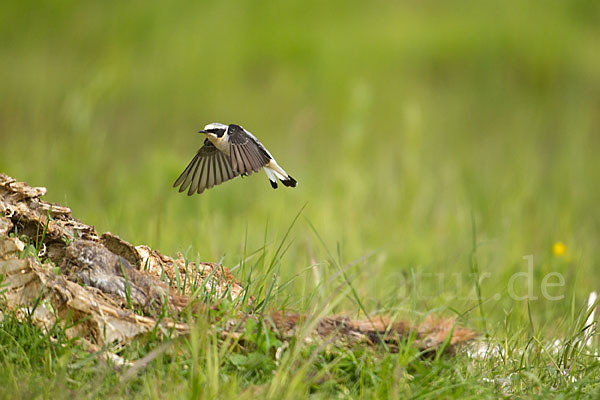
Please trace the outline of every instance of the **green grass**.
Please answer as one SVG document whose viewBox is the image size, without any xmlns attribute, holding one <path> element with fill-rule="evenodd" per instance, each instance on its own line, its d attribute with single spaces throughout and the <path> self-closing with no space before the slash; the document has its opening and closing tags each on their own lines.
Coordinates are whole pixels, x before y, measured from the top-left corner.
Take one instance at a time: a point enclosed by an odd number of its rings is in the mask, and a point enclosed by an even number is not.
<svg viewBox="0 0 600 400">
<path fill-rule="evenodd" d="M 480 2 L 467 0 L 440 2 L 232 2 L 228 1 L 123 3 L 119 2 L 9 2 L 0 14 L 0 172 L 49 189 L 47 199 L 71 206 L 76 217 L 102 231 L 111 231 L 136 244 L 146 243 L 170 255 L 181 252 L 191 260 L 222 261 L 267 309 L 291 309 L 317 314 L 329 298 L 328 311 L 364 317 L 364 311 L 418 319 L 429 312 L 460 316 L 463 323 L 485 333 L 500 347 L 500 355 L 473 361 L 464 354 L 423 361 L 408 347 L 393 355 L 361 348 L 324 353 L 311 346 L 292 347 L 277 366 L 268 348 L 233 350 L 202 330 L 213 320 L 200 318 L 194 340 L 176 343 L 140 375 L 119 387 L 119 374 L 55 333 L 53 342 L 28 324 L 18 324 L 7 314 L 2 323 L 1 389 L 22 397 L 86 396 L 169 397 L 218 396 L 325 397 L 499 397 L 505 389 L 481 379 L 507 378 L 512 392 L 524 396 L 597 396 L 598 361 L 583 353 L 549 355 L 540 348 L 576 335 L 589 291 L 599 290 L 600 182 L 600 117 L 600 6 L 593 0 Z M 189 198 L 170 187 L 203 140 L 195 131 L 213 121 L 238 123 L 255 133 L 299 184 L 298 188 L 273 191 L 263 175 L 240 179 Z M 516 272 L 529 272 L 525 256 L 533 255 L 530 301 L 514 299 L 509 283 Z M 161 344 L 142 340 L 119 351 L 133 360 Z M 549 273 L 561 274 L 565 285 L 547 288 L 554 301 L 542 293 L 542 282 Z M 555 366 L 572 361 L 576 383 L 563 379 Z M 516 295 L 528 293 L 524 279 L 518 278 Z M 551 249 L 560 240 L 567 251 L 558 257 Z"/>
</svg>

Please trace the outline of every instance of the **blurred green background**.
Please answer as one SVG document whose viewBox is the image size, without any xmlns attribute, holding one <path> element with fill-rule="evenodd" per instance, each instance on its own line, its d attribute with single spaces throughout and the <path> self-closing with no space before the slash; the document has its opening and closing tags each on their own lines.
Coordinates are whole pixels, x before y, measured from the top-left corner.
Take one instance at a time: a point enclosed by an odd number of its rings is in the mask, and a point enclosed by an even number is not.
<svg viewBox="0 0 600 400">
<path fill-rule="evenodd" d="M 477 305 L 470 269 L 474 220 L 482 295 L 487 313 L 501 322 L 505 310 L 524 306 L 510 297 L 507 287 L 511 274 L 527 270 L 523 256 L 534 255 L 533 287 L 538 300 L 530 302 L 541 324 L 565 313 L 574 298 L 582 303 L 600 282 L 600 190 L 600 1 L 506 1 L 349 1 L 56 2 L 10 1 L 0 13 L 0 171 L 48 190 L 48 199 L 71 207 L 75 216 L 101 231 L 111 231 L 136 244 L 146 243 L 172 256 L 180 250 L 191 258 L 237 265 L 246 245 L 249 252 L 279 242 L 302 206 L 307 205 L 290 235 L 292 242 L 280 265 L 280 283 L 300 274 L 279 296 L 281 302 L 300 309 L 317 283 L 336 271 L 306 220 L 310 220 L 329 249 L 344 264 L 367 254 L 371 257 L 350 271 L 356 289 L 371 311 L 415 307 L 423 311 L 450 306 L 463 313 Z M 263 173 L 236 180 L 189 198 L 170 187 L 204 140 L 195 132 L 208 122 L 239 123 L 259 137 L 286 170 L 300 182 L 298 188 L 273 191 Z M 548 290 L 552 295 L 565 296 L 561 301 L 545 301 L 539 288 L 544 275 L 555 271 L 565 277 L 565 286 Z M 567 248 L 563 255 L 552 254 L 552 245 L 560 240 Z M 235 276 L 244 280 L 249 271 L 236 269 Z"/>
</svg>

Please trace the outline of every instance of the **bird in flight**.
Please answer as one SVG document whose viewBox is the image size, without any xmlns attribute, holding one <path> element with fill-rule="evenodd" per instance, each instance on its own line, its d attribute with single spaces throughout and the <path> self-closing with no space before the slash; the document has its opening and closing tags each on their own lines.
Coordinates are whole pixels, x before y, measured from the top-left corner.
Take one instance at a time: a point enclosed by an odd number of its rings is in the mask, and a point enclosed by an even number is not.
<svg viewBox="0 0 600 400">
<path fill-rule="evenodd" d="M 242 127 L 234 124 L 226 125 L 219 123 L 212 123 L 205 126 L 199 133 L 207 134 L 203 145 L 173 185 L 175 187 L 179 186 L 179 193 L 188 190 L 188 197 L 195 193 L 201 194 L 205 190 L 241 175 L 246 176 L 264 169 L 273 189 L 278 189 L 277 178 L 284 185 L 290 187 L 296 187 L 297 181 L 285 172 L 277 163 L 272 155 L 256 137 Z"/>
</svg>

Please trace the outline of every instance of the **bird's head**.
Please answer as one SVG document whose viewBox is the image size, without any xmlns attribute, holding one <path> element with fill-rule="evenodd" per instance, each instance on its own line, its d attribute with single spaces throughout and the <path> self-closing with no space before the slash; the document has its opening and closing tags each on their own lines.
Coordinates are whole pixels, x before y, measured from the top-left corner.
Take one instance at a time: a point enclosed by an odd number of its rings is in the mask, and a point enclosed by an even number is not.
<svg viewBox="0 0 600 400">
<path fill-rule="evenodd" d="M 219 138 L 223 136 L 227 130 L 228 126 L 220 123 L 210 123 L 205 126 L 204 129 L 199 131 L 199 133 L 205 133 L 206 135 L 216 139 L 217 138 Z"/>
</svg>

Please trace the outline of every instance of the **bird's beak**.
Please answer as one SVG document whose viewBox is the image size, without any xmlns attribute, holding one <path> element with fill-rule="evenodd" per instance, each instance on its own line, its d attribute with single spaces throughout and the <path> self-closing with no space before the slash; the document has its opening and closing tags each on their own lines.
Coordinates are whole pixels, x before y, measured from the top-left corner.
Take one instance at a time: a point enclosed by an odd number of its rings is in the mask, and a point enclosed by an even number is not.
<svg viewBox="0 0 600 400">
<path fill-rule="evenodd" d="M 206 130 L 201 130 L 197 132 L 200 133 L 205 133 L 205 134 L 209 132 Z"/>
</svg>

